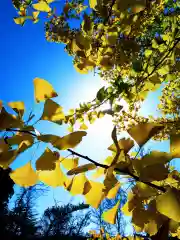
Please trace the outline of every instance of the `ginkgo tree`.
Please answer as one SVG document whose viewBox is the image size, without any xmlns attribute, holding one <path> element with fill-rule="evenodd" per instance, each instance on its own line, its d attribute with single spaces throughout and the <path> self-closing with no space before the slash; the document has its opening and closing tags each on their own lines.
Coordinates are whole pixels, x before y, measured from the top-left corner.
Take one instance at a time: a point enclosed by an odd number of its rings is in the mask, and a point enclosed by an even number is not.
<svg viewBox="0 0 180 240">
<path fill-rule="evenodd" d="M 11 164 L 17 156 L 33 145 L 36 140 L 51 144 L 56 150 L 46 149 L 40 158 L 36 162 L 36 170 L 29 163 L 11 173 L 11 178 L 17 183 L 23 186 L 29 186 L 41 181 L 53 187 L 62 186 L 74 195 L 81 194 L 85 195 L 86 202 L 94 207 L 98 207 L 101 201 L 109 195 L 114 197 L 122 183 L 118 181 L 118 175 L 128 176 L 134 179 L 136 183 L 128 194 L 128 201 L 123 207 L 124 214 L 132 217 L 132 223 L 136 231 L 145 231 L 154 239 L 167 239 L 169 233 L 180 238 L 180 195 L 179 191 L 180 173 L 169 167 L 170 160 L 180 157 L 179 99 L 180 35 L 180 1 L 172 0 L 91 0 L 87 4 L 82 0 L 68 0 L 61 4 L 57 1 L 51 0 L 13 0 L 13 4 L 17 11 L 18 16 L 14 18 L 16 24 L 24 25 L 27 20 L 32 20 L 35 24 L 41 19 L 41 12 L 47 13 L 48 20 L 45 24 L 47 40 L 65 44 L 65 51 L 73 57 L 73 64 L 77 71 L 83 74 L 93 71 L 108 83 L 108 87 L 103 87 L 98 91 L 95 99 L 87 103 L 81 103 L 79 108 L 71 109 L 66 116 L 63 112 L 63 108 L 51 98 L 58 96 L 53 88 L 47 81 L 38 78 L 34 79 L 35 93 L 36 102 L 44 101 L 44 111 L 39 121 L 51 121 L 57 124 L 69 124 L 71 133 L 63 137 L 51 135 L 39 135 L 33 126 L 29 126 L 27 121 L 23 121 L 24 106 L 23 102 L 12 102 L 8 105 L 15 111 L 16 115 L 8 114 L 2 102 L 0 117 L 0 130 L 6 133 L 6 137 L 1 139 L 1 147 L 0 164 L 5 168 Z M 71 149 L 80 143 L 86 134 L 86 121 L 93 123 L 96 119 L 104 116 L 106 114 L 112 115 L 114 126 L 112 133 L 112 145 L 108 147 L 112 152 L 102 164 Z M 170 153 L 153 151 L 142 157 L 133 156 L 129 153 L 136 142 L 140 148 L 151 138 L 156 139 L 170 139 Z M 157 118 L 153 116 L 143 117 L 139 115 L 139 110 L 148 93 L 156 90 L 162 87 L 162 94 L 158 108 L 163 116 Z M 118 203 L 112 209 L 103 214 L 103 218 L 113 224 L 118 207 Z M 104 176 L 103 182 L 89 180 L 85 173 L 95 169 L 97 177 Z M 125 139 L 118 139 L 118 134 L 125 129 L 131 138 Z M 66 150 L 75 157 L 65 159 L 61 157 L 61 150 Z M 98 108 L 106 102 L 110 103 L 111 109 L 103 111 Z M 125 112 L 120 103 L 121 98 L 127 103 L 129 109 Z M 83 166 L 78 164 L 78 158 L 85 158 L 89 162 Z M 74 132 L 73 127 L 78 120 L 81 124 L 79 131 Z M 71 27 L 70 21 L 78 21 L 77 27 Z M 55 10 L 55 5 L 60 8 L 60 12 Z M 10 137 L 7 132 L 16 133 Z M 62 171 L 63 166 L 68 172 Z"/>
</svg>

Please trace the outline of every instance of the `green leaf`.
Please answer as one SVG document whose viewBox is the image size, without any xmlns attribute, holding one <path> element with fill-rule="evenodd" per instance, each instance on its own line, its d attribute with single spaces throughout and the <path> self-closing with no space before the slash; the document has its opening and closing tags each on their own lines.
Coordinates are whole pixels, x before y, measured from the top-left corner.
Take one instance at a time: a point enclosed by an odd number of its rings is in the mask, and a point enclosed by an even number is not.
<svg viewBox="0 0 180 240">
<path fill-rule="evenodd" d="M 106 92 L 105 87 L 101 87 L 103 88 L 99 89 L 99 91 L 98 91 L 96 96 L 97 100 L 99 100 L 101 102 L 105 99 L 107 95 Z"/>
</svg>

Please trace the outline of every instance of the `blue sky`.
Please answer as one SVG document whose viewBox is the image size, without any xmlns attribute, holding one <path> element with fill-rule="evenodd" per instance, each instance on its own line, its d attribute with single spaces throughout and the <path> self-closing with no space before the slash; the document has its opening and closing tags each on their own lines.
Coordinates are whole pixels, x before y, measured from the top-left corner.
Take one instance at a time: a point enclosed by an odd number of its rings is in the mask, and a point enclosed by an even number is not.
<svg viewBox="0 0 180 240">
<path fill-rule="evenodd" d="M 40 116 L 42 109 L 42 105 L 38 105 L 34 103 L 33 80 L 36 76 L 48 80 L 59 94 L 59 97 L 55 99 L 58 103 L 62 105 L 66 111 L 70 108 L 76 107 L 81 102 L 93 99 L 97 90 L 104 84 L 96 75 L 94 78 L 93 74 L 81 75 L 75 71 L 72 62 L 72 58 L 67 55 L 64 51 L 64 46 L 60 44 L 50 43 L 46 41 L 44 33 L 44 27 L 41 22 L 37 24 L 28 23 L 23 27 L 15 24 L 13 18 L 16 14 L 15 10 L 12 6 L 11 1 L 2 1 L 1 6 L 2 11 L 0 17 L 1 27 L 0 50 L 0 67 L 1 71 L 0 86 L 0 97 L 4 102 L 24 100 L 28 112 L 32 109 Z M 99 161 L 103 161 L 109 152 L 107 148 L 111 143 L 111 135 L 112 125 L 110 116 L 98 121 L 89 128 L 87 137 L 83 139 L 83 142 L 77 147 L 77 151 L 94 159 Z M 54 204 L 54 198 L 59 202 L 67 203 L 72 200 L 72 196 L 64 190 L 60 188 L 50 189 L 47 196 L 39 198 L 38 203 L 39 212 L 42 213 L 45 208 Z M 62 136 L 67 133 L 66 127 L 62 127 L 51 123 L 37 123 L 37 129 L 43 133 L 50 133 Z M 30 150 L 18 158 L 13 167 L 23 165 L 30 160 L 34 161 L 43 152 L 43 146 L 37 149 L 37 147 Z M 155 106 L 158 102 L 154 100 L 161 92 L 157 92 L 154 96 L 150 95 L 141 112 L 146 115 L 156 113 Z M 152 149 L 165 151 L 169 150 L 168 142 L 155 144 L 151 142 L 146 146 Z M 81 197 L 74 197 L 74 202 L 80 201 Z"/>
</svg>

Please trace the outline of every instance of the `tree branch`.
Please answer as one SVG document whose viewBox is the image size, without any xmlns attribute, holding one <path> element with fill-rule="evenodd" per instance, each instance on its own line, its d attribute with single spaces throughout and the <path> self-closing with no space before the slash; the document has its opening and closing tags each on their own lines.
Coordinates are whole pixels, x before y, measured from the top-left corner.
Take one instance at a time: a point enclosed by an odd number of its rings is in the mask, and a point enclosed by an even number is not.
<svg viewBox="0 0 180 240">
<path fill-rule="evenodd" d="M 134 175 L 134 174 L 129 172 L 127 169 L 123 170 L 116 168 L 114 170 L 120 173 L 122 173 L 130 176 L 136 180 L 137 181 L 142 182 L 147 185 L 158 190 L 163 191 L 161 192 L 166 192 L 166 189 L 164 187 L 158 186 L 150 182 L 148 182 L 140 180 L 138 176 Z M 76 152 L 71 149 L 67 149 L 68 152 L 72 153 L 72 154 L 84 159 L 85 159 L 94 164 L 98 167 L 101 167 L 105 169 L 108 169 L 109 167 L 108 165 L 99 163 L 90 158 L 89 157 Z"/>
<path fill-rule="evenodd" d="M 125 174 L 130 176 L 136 180 L 136 181 L 141 182 L 142 182 L 150 187 L 154 188 L 162 192 L 166 192 L 166 189 L 164 187 L 158 186 L 150 182 L 143 181 L 139 179 L 140 178 L 132 173 L 130 173 L 128 169 L 120 170 L 122 169 L 117 168 L 113 169 L 118 172 L 120 174 Z M 74 155 L 75 155 L 88 161 L 94 164 L 98 167 L 105 168 L 103 169 L 108 169 L 109 167 L 108 165 L 99 163 L 92 159 L 87 156 L 83 155 L 79 153 L 78 153 L 71 149 L 67 149 L 67 151 Z M 29 134 L 35 137 L 37 137 L 37 135 L 36 134 L 31 132 L 27 130 L 22 130 L 7 128 L 6 131 L 10 131 L 21 132 Z"/>
</svg>

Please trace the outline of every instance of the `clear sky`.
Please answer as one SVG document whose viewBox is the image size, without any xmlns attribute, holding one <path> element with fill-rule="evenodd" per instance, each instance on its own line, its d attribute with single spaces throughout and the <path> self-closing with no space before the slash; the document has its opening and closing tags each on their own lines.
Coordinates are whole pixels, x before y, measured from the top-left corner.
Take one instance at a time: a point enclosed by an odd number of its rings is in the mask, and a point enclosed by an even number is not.
<svg viewBox="0 0 180 240">
<path fill-rule="evenodd" d="M 76 107 L 81 102 L 93 99 L 97 90 L 103 85 L 102 80 L 92 74 L 84 75 L 77 73 L 72 64 L 72 58 L 67 55 L 64 51 L 64 46 L 61 44 L 50 43 L 45 40 L 44 27 L 42 23 L 34 24 L 30 22 L 23 27 L 15 24 L 12 18 L 17 14 L 12 6 L 11 1 L 2 1 L 1 6 L 2 10 L 0 16 L 1 29 L 0 48 L 0 68 L 1 72 L 0 81 L 0 99 L 6 102 L 24 100 L 28 112 L 33 108 L 39 117 L 42 111 L 42 104 L 38 105 L 34 103 L 33 80 L 36 76 L 48 80 L 59 94 L 59 98 L 53 99 L 63 106 L 66 112 L 70 108 Z M 98 161 L 103 161 L 109 152 L 106 148 L 112 143 L 111 136 L 112 125 L 110 116 L 98 121 L 88 129 L 87 134 L 82 143 L 78 146 L 76 150 L 83 154 L 88 156 Z M 67 192 L 60 188 L 50 189 L 47 196 L 39 198 L 38 203 L 38 208 L 41 213 L 45 208 L 54 204 L 54 197 L 58 202 L 68 203 L 73 197 Z M 35 161 L 45 148 L 42 146 L 37 147 L 29 150 L 17 159 L 12 166 L 14 168 L 23 165 L 30 160 Z M 54 124 L 46 123 L 39 123 L 36 128 L 43 133 L 50 133 L 62 136 L 67 133 L 66 127 L 62 127 Z M 156 103 L 154 96 L 158 96 L 160 92 L 157 92 L 153 97 L 150 95 L 141 112 L 146 115 L 156 113 L 155 108 Z M 169 149 L 168 143 L 159 143 L 155 145 L 151 141 L 146 148 L 168 151 Z M 75 196 L 75 202 L 82 200 Z"/>
</svg>

